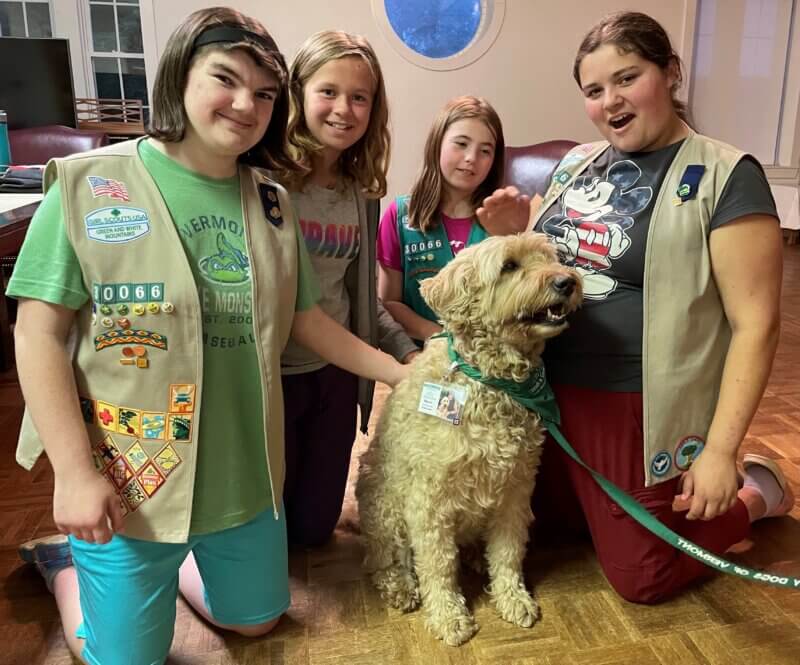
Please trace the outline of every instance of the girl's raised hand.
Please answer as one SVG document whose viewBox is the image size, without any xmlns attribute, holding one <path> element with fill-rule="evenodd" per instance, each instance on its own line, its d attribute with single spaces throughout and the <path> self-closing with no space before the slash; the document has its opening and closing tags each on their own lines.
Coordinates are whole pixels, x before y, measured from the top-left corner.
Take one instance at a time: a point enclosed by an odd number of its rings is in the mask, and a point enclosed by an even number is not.
<svg viewBox="0 0 800 665">
<path fill-rule="evenodd" d="M 530 197 L 522 194 L 513 185 L 505 188 L 497 190 L 483 201 L 483 205 L 476 210 L 476 214 L 481 224 L 487 232 L 493 235 L 508 235 L 524 232 L 528 227 L 533 212 Z"/>
</svg>

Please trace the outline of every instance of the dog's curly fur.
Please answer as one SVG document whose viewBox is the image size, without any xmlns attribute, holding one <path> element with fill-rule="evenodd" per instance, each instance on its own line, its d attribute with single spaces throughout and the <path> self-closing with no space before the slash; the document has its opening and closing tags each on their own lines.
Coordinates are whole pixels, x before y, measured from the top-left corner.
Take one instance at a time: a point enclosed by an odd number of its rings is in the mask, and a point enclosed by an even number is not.
<svg viewBox="0 0 800 665">
<path fill-rule="evenodd" d="M 522 566 L 532 514 L 529 506 L 544 437 L 538 417 L 503 392 L 467 378 L 462 372 L 448 373 L 450 366 L 445 338 L 432 339 L 413 364 L 411 376 L 396 387 L 388 399 L 369 449 L 361 458 L 356 493 L 366 550 L 365 567 L 387 604 L 407 612 L 423 604 L 427 623 L 434 634 L 452 646 L 467 641 L 478 629 L 457 584 L 459 546 L 485 540 L 491 596 L 502 618 L 519 626 L 531 627 L 540 611 L 524 585 Z M 528 234 L 487 240 L 458 254 L 438 275 L 422 282 L 422 294 L 452 335 L 457 352 L 484 375 L 522 382 L 539 363 L 545 340 L 566 327 L 561 317 L 545 316 L 551 306 L 561 315 L 575 309 L 583 298 L 578 273 L 559 264 L 554 250 L 543 235 Z M 468 396 L 459 426 L 418 411 L 423 382 L 441 383 L 466 386 Z"/>
</svg>

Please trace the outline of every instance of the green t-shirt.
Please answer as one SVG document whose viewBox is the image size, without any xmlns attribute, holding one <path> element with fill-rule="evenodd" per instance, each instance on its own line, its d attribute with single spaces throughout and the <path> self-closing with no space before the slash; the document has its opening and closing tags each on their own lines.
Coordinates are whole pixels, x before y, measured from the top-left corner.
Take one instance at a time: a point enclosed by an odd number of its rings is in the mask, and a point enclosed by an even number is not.
<svg viewBox="0 0 800 665">
<path fill-rule="evenodd" d="M 263 423 L 263 402 L 252 322 L 250 271 L 243 232 L 241 198 L 238 175 L 228 179 L 213 179 L 191 172 L 144 141 L 139 144 L 139 154 L 160 191 L 177 228 L 196 282 L 203 315 L 203 392 L 191 532 L 195 534 L 214 532 L 242 524 L 272 505 L 267 471 Z M 90 300 L 76 256 L 64 230 L 59 187 L 50 188 L 32 221 L 8 287 L 7 295 L 37 299 L 77 309 Z M 304 243 L 298 231 L 298 291 L 295 308 L 299 312 L 312 307 L 319 298 L 319 290 Z"/>
</svg>

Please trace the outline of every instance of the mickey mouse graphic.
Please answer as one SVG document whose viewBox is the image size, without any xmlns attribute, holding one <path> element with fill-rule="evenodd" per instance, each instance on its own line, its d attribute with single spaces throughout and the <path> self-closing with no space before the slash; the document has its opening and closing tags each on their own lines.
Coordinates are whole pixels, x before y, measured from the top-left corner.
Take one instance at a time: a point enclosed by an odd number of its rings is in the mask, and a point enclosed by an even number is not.
<svg viewBox="0 0 800 665">
<path fill-rule="evenodd" d="M 561 197 L 562 211 L 550 217 L 543 223 L 542 230 L 550 236 L 557 248 L 564 263 L 575 267 L 584 279 L 584 296 L 589 299 L 602 300 L 616 289 L 618 280 L 601 272 L 607 270 L 612 264 L 611 260 L 621 257 L 631 245 L 631 240 L 625 231 L 635 223 L 632 216 L 644 209 L 653 197 L 652 187 L 633 187 L 641 176 L 641 169 L 629 159 L 611 164 L 603 179 L 596 176 L 582 176 L 577 178 L 572 185 Z"/>
</svg>

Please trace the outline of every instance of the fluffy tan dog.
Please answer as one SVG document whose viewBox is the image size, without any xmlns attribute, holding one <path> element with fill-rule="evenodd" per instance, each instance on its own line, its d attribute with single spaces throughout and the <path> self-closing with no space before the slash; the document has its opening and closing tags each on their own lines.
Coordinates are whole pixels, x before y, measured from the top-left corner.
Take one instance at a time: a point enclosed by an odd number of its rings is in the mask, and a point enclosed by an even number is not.
<svg viewBox="0 0 800 665">
<path fill-rule="evenodd" d="M 432 339 L 413 364 L 411 377 L 397 386 L 388 399 L 369 450 L 362 456 L 356 493 L 366 550 L 365 566 L 386 603 L 404 611 L 414 610 L 422 602 L 431 631 L 449 645 L 460 645 L 478 630 L 457 584 L 460 546 L 485 540 L 491 595 L 501 617 L 519 626 L 531 627 L 540 613 L 524 584 L 522 566 L 532 516 L 530 503 L 543 440 L 539 417 L 501 391 L 452 371 L 446 338 Z M 558 264 L 556 253 L 543 235 L 529 234 L 490 239 L 464 250 L 436 276 L 423 282 L 422 295 L 452 335 L 455 350 L 484 376 L 523 382 L 539 364 L 545 340 L 566 328 L 565 316 L 582 302 L 582 293 L 578 273 Z M 434 416 L 418 411 L 425 382 L 466 388 L 466 398 L 457 426 L 445 419 L 452 408 L 443 392 Z"/>
</svg>

